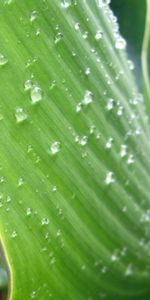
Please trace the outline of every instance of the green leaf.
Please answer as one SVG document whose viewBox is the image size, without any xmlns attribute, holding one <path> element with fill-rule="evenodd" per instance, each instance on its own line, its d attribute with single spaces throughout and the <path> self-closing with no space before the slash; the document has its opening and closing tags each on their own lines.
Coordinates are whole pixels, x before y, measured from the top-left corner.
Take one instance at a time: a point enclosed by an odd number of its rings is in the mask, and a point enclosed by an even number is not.
<svg viewBox="0 0 150 300">
<path fill-rule="evenodd" d="M 149 125 L 143 97 L 139 94 L 125 50 L 125 41 L 120 37 L 112 13 L 107 5 L 101 0 L 76 1 L 44 0 L 35 1 L 3 0 L 0 4 L 0 77 L 0 113 L 1 135 L 0 152 L 1 170 L 0 185 L 1 189 L 0 210 L 0 234 L 10 273 L 10 300 L 30 299 L 81 300 L 89 299 L 145 300 L 149 294 L 149 277 L 150 273 L 149 256 L 149 232 L 150 222 L 149 199 Z"/>
</svg>

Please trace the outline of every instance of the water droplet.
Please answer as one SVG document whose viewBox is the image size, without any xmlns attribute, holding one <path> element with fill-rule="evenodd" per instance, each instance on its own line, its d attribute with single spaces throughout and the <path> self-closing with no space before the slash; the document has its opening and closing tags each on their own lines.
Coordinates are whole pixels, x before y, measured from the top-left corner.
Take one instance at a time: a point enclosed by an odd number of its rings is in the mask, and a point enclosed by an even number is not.
<svg viewBox="0 0 150 300">
<path fill-rule="evenodd" d="M 99 40 L 103 38 L 103 32 L 99 30 L 98 30 L 95 35 L 95 39 L 98 40 Z"/>
<path fill-rule="evenodd" d="M 8 63 L 8 59 L 2 54 L 0 52 L 0 66 L 2 66 Z"/>
<path fill-rule="evenodd" d="M 36 20 L 37 18 L 37 11 L 33 11 L 30 16 L 30 22 L 32 22 Z"/>
<path fill-rule="evenodd" d="M 117 254 L 115 252 L 113 255 L 112 253 L 111 259 L 114 263 L 116 261 L 119 260 L 119 258 Z"/>
<path fill-rule="evenodd" d="M 133 268 L 131 264 L 129 264 L 126 269 L 125 272 L 125 276 L 132 276 L 133 272 Z"/>
<path fill-rule="evenodd" d="M 108 110 L 112 110 L 114 108 L 115 104 L 115 103 L 114 99 L 110 98 L 109 100 L 108 98 L 107 106 L 106 106 Z"/>
<path fill-rule="evenodd" d="M 81 136 L 79 143 L 81 146 L 85 146 L 87 144 L 88 138 L 87 136 L 83 136 L 82 138 Z"/>
<path fill-rule="evenodd" d="M 42 90 L 39 86 L 36 86 L 32 87 L 30 95 L 31 97 L 32 104 L 36 104 L 38 102 L 42 100 Z"/>
<path fill-rule="evenodd" d="M 128 60 L 128 65 L 130 70 L 134 70 L 135 67 L 133 61 L 132 60 Z"/>
<path fill-rule="evenodd" d="M 123 106 L 119 106 L 118 111 L 117 109 L 117 114 L 118 116 L 122 116 L 124 108 Z"/>
<path fill-rule="evenodd" d="M 129 165 L 134 163 L 135 162 L 134 155 L 132 154 L 130 154 L 127 160 L 127 164 L 129 164 Z"/>
<path fill-rule="evenodd" d="M 32 81 L 29 79 L 24 82 L 24 87 L 25 91 L 27 91 L 31 89 L 32 87 Z"/>
<path fill-rule="evenodd" d="M 12 199 L 11 198 L 10 196 L 7 196 L 6 201 L 8 203 L 10 203 Z"/>
<path fill-rule="evenodd" d="M 106 148 L 109 149 L 112 147 L 113 142 L 113 138 L 109 138 L 106 144 Z"/>
<path fill-rule="evenodd" d="M 24 108 L 16 108 L 15 114 L 16 122 L 19 123 L 20 123 L 26 120 L 28 116 L 27 117 L 27 113 L 22 109 Z"/>
<path fill-rule="evenodd" d="M 82 105 L 82 103 L 80 101 L 76 106 L 76 111 L 77 113 L 81 111 Z"/>
<path fill-rule="evenodd" d="M 39 27 L 38 29 L 37 27 L 36 31 L 35 35 L 36 33 L 36 36 L 39 36 L 41 32 Z"/>
<path fill-rule="evenodd" d="M 85 72 L 86 75 L 90 75 L 91 71 L 92 70 L 88 67 Z"/>
<path fill-rule="evenodd" d="M 63 37 L 63 34 L 61 32 L 57 32 L 55 36 L 55 41 L 54 39 L 55 44 L 59 43 Z"/>
<path fill-rule="evenodd" d="M 80 28 L 80 23 L 76 22 L 78 23 L 75 23 L 75 27 L 74 25 L 75 30 L 79 30 Z"/>
<path fill-rule="evenodd" d="M 26 211 L 26 215 L 29 216 L 30 216 L 32 212 L 31 208 L 27 208 Z"/>
<path fill-rule="evenodd" d="M 41 223 L 43 226 L 46 225 L 50 224 L 49 223 L 49 219 L 47 218 L 42 218 Z"/>
<path fill-rule="evenodd" d="M 50 149 L 52 155 L 53 155 L 57 154 L 60 150 L 61 143 L 58 141 L 56 141 L 52 143 Z"/>
<path fill-rule="evenodd" d="M 122 146 L 121 144 L 120 155 L 121 157 L 125 157 L 127 154 L 127 145 L 123 144 Z"/>
<path fill-rule="evenodd" d="M 16 238 L 17 236 L 17 232 L 14 230 L 11 234 L 11 238 Z"/>
<path fill-rule="evenodd" d="M 87 30 L 85 33 L 84 31 L 82 35 L 83 39 L 87 39 L 88 35 L 88 34 Z"/>
<path fill-rule="evenodd" d="M 37 294 L 36 291 L 33 291 L 31 294 L 31 298 L 35 298 Z"/>
<path fill-rule="evenodd" d="M 108 185 L 115 182 L 114 175 L 115 174 L 111 171 L 109 171 L 106 176 L 105 181 L 106 184 Z"/>
<path fill-rule="evenodd" d="M 64 8 L 67 8 L 71 5 L 70 2 L 69 2 L 65 0 L 64 0 L 61 2 L 61 6 Z"/>
<path fill-rule="evenodd" d="M 92 96 L 92 92 L 87 90 L 86 89 L 84 96 L 83 101 L 82 99 L 82 104 L 86 106 L 87 105 L 88 105 L 93 102 Z"/>
<path fill-rule="evenodd" d="M 18 185 L 19 187 L 23 185 L 24 183 L 24 182 L 23 178 L 19 178 L 18 181 Z"/>
<path fill-rule="evenodd" d="M 118 35 L 116 39 L 115 45 L 116 49 L 121 49 L 121 50 L 125 49 L 126 45 L 126 43 L 125 39 Z"/>
</svg>

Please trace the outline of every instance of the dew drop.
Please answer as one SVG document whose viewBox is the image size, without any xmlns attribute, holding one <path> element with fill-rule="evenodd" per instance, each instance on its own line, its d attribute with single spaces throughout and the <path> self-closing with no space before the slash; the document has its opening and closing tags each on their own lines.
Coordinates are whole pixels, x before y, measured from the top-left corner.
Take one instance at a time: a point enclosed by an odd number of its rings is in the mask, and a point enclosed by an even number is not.
<svg viewBox="0 0 150 300">
<path fill-rule="evenodd" d="M 2 54 L 0 52 L 0 66 L 2 66 L 8 63 L 8 59 Z"/>
<path fill-rule="evenodd" d="M 23 178 L 19 178 L 18 181 L 18 185 L 19 187 L 23 185 L 24 183 L 24 182 Z"/>
<path fill-rule="evenodd" d="M 115 48 L 117 49 L 121 49 L 121 50 L 125 49 L 126 45 L 126 43 L 125 39 L 120 36 L 117 36 L 117 38 L 115 44 Z"/>
<path fill-rule="evenodd" d="M 118 116 L 122 116 L 124 108 L 123 106 L 119 106 L 118 111 L 117 109 L 117 114 Z"/>
<path fill-rule="evenodd" d="M 109 99 L 108 100 L 106 108 L 107 106 L 107 110 L 112 110 L 114 108 L 115 104 L 115 103 L 114 99 L 111 98 Z"/>
<path fill-rule="evenodd" d="M 93 102 L 92 96 L 92 92 L 87 90 L 86 89 L 84 96 L 83 101 L 82 99 L 82 104 L 86 106 L 87 105 L 88 105 Z"/>
<path fill-rule="evenodd" d="M 82 34 L 83 39 L 87 39 L 88 35 L 88 32 L 87 31 Z"/>
<path fill-rule="evenodd" d="M 36 291 L 34 291 L 31 293 L 31 297 L 32 299 L 36 297 L 37 294 Z"/>
<path fill-rule="evenodd" d="M 57 154 L 60 150 L 61 143 L 58 141 L 56 141 L 52 143 L 50 149 L 52 155 L 53 155 Z"/>
<path fill-rule="evenodd" d="M 82 105 L 82 103 L 80 101 L 76 106 L 76 111 L 77 113 L 81 111 Z"/>
<path fill-rule="evenodd" d="M 106 148 L 109 149 L 112 147 L 113 142 L 113 138 L 109 138 L 106 144 Z"/>
<path fill-rule="evenodd" d="M 38 102 L 42 100 L 42 90 L 39 86 L 36 86 L 32 87 L 30 94 L 31 98 L 31 100 L 32 104 L 36 104 Z"/>
<path fill-rule="evenodd" d="M 26 211 L 26 215 L 29 216 L 30 216 L 32 212 L 31 208 L 27 208 Z"/>
<path fill-rule="evenodd" d="M 16 108 L 15 114 L 16 122 L 19 123 L 20 123 L 26 120 L 28 116 L 27 117 L 27 113 L 22 109 L 24 108 Z"/>
<path fill-rule="evenodd" d="M 125 272 L 125 276 L 132 276 L 133 272 L 133 268 L 131 264 L 129 264 L 126 269 Z"/>
<path fill-rule="evenodd" d="M 88 67 L 85 72 L 86 75 L 90 75 L 91 71 L 92 70 Z"/>
<path fill-rule="evenodd" d="M 11 198 L 10 196 L 7 196 L 6 201 L 8 203 L 10 203 L 12 199 Z"/>
<path fill-rule="evenodd" d="M 55 41 L 55 44 L 59 43 L 63 37 L 63 34 L 61 32 L 57 32 L 55 36 L 54 43 Z"/>
<path fill-rule="evenodd" d="M 80 23 L 76 22 L 78 23 L 75 23 L 74 27 L 76 31 L 77 29 L 77 32 L 80 28 Z"/>
<path fill-rule="evenodd" d="M 128 65 L 130 70 L 134 70 L 135 67 L 133 61 L 132 60 L 128 60 Z"/>
<path fill-rule="evenodd" d="M 130 165 L 134 163 L 135 162 L 134 155 L 132 154 L 130 154 L 127 160 L 127 164 Z"/>
<path fill-rule="evenodd" d="M 47 218 L 42 218 L 41 222 L 42 226 L 50 224 L 49 223 L 49 219 Z"/>
<path fill-rule="evenodd" d="M 17 236 L 17 232 L 14 230 L 11 234 L 11 238 L 16 238 Z"/>
<path fill-rule="evenodd" d="M 37 18 L 37 11 L 33 11 L 30 16 L 30 21 L 31 23 L 35 21 Z"/>
<path fill-rule="evenodd" d="M 24 82 L 24 87 L 25 91 L 27 91 L 31 89 L 32 87 L 32 81 L 29 79 Z"/>
<path fill-rule="evenodd" d="M 96 40 L 99 40 L 103 38 L 103 32 L 99 30 L 99 31 L 96 32 L 95 37 Z"/>
<path fill-rule="evenodd" d="M 123 144 L 122 143 L 120 151 L 120 155 L 121 157 L 125 157 L 127 154 L 127 145 Z"/>
<path fill-rule="evenodd" d="M 109 171 L 106 176 L 105 181 L 106 184 L 108 185 L 115 182 L 114 175 L 115 174 L 111 171 Z"/>
<path fill-rule="evenodd" d="M 67 8 L 71 5 L 68 1 L 64 0 L 61 2 L 61 6 L 64 8 Z"/>
</svg>

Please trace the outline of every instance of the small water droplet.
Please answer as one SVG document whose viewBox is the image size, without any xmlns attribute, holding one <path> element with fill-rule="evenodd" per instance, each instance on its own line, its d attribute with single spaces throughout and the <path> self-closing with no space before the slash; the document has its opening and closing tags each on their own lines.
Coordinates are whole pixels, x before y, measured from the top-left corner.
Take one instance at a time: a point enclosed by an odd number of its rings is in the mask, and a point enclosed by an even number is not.
<svg viewBox="0 0 150 300">
<path fill-rule="evenodd" d="M 133 268 L 131 264 L 129 264 L 126 269 L 125 272 L 125 276 L 132 276 L 133 272 Z"/>
<path fill-rule="evenodd" d="M 118 111 L 117 109 L 117 114 L 118 116 L 122 116 L 124 108 L 123 106 L 119 106 Z"/>
<path fill-rule="evenodd" d="M 127 164 L 129 164 L 129 165 L 134 163 L 135 162 L 134 155 L 132 154 L 130 154 L 127 160 Z"/>
<path fill-rule="evenodd" d="M 32 104 L 36 104 L 38 102 L 42 100 L 42 90 L 39 86 L 36 86 L 32 87 L 30 94 L 32 103 Z"/>
<path fill-rule="evenodd" d="M 32 298 L 36 298 L 37 293 L 35 292 L 37 291 L 33 291 L 31 294 L 31 298 L 34 299 Z"/>
<path fill-rule="evenodd" d="M 123 144 L 122 143 L 120 151 L 120 155 L 121 157 L 125 157 L 127 154 L 127 145 Z"/>
<path fill-rule="evenodd" d="M 14 230 L 11 234 L 11 238 L 16 238 L 17 236 L 17 232 Z"/>
<path fill-rule="evenodd" d="M 115 103 L 114 99 L 110 98 L 109 100 L 108 98 L 107 106 L 106 106 L 108 110 L 112 110 L 114 108 L 115 104 Z"/>
<path fill-rule="evenodd" d="M 0 66 L 2 66 L 8 63 L 8 59 L 2 54 L 0 52 Z"/>
<path fill-rule="evenodd" d="M 32 87 L 32 81 L 29 79 L 24 82 L 24 87 L 25 91 L 27 91 L 31 89 Z"/>
<path fill-rule="evenodd" d="M 113 138 L 109 138 L 106 144 L 106 148 L 109 149 L 112 147 L 113 142 Z"/>
<path fill-rule="evenodd" d="M 31 23 L 37 19 L 37 11 L 34 10 L 31 14 L 30 17 L 30 21 Z"/>
<path fill-rule="evenodd" d="M 118 35 L 116 39 L 115 46 L 116 49 L 121 49 L 122 50 L 126 48 L 126 43 L 125 39 Z"/>
<path fill-rule="evenodd" d="M 64 8 L 67 8 L 72 4 L 68 1 L 64 0 L 61 2 L 61 6 Z"/>
<path fill-rule="evenodd" d="M 24 110 L 23 108 L 16 108 L 15 114 L 16 122 L 19 123 L 20 123 L 26 120 L 28 116 L 27 115 L 27 114 Z"/>
<path fill-rule="evenodd" d="M 53 155 L 57 154 L 60 150 L 61 143 L 58 141 L 56 141 L 52 143 L 50 149 L 52 155 Z"/>
<path fill-rule="evenodd" d="M 92 70 L 88 67 L 85 71 L 85 73 L 86 75 L 90 75 L 91 71 Z"/>
<path fill-rule="evenodd" d="M 98 40 L 102 39 L 103 37 L 103 32 L 100 30 L 98 30 L 95 35 L 95 39 Z"/>
<path fill-rule="evenodd" d="M 26 215 L 29 216 L 30 216 L 32 212 L 31 208 L 27 208 L 26 211 Z"/>
<path fill-rule="evenodd" d="M 128 60 L 128 65 L 130 70 L 134 70 L 135 67 L 133 61 L 132 60 Z"/>
<path fill-rule="evenodd" d="M 86 30 L 85 33 L 84 31 L 82 35 L 83 39 L 87 39 L 88 35 L 88 32 Z"/>
<path fill-rule="evenodd" d="M 11 198 L 10 196 L 7 196 L 6 201 L 8 203 L 10 203 L 12 199 Z"/>
<path fill-rule="evenodd" d="M 83 101 L 82 99 L 82 104 L 86 106 L 87 105 L 88 105 L 93 102 L 92 96 L 92 92 L 88 90 L 86 90 L 84 96 Z"/>
<path fill-rule="evenodd" d="M 77 24 L 76 22 L 74 26 L 75 30 L 79 30 L 80 28 L 80 23 L 77 22 Z"/>
<path fill-rule="evenodd" d="M 63 37 L 63 34 L 61 32 L 57 32 L 55 36 L 54 43 L 55 41 L 55 44 L 59 43 Z"/>
<path fill-rule="evenodd" d="M 50 224 L 49 223 L 49 219 L 47 218 L 42 218 L 41 223 L 43 226 L 46 225 Z"/>
<path fill-rule="evenodd" d="M 23 185 L 24 183 L 24 182 L 23 178 L 19 178 L 18 181 L 18 185 L 19 187 Z"/>
<path fill-rule="evenodd" d="M 108 185 L 115 182 L 114 175 L 115 174 L 111 171 L 109 171 L 106 176 L 105 181 L 106 184 Z"/>
</svg>

